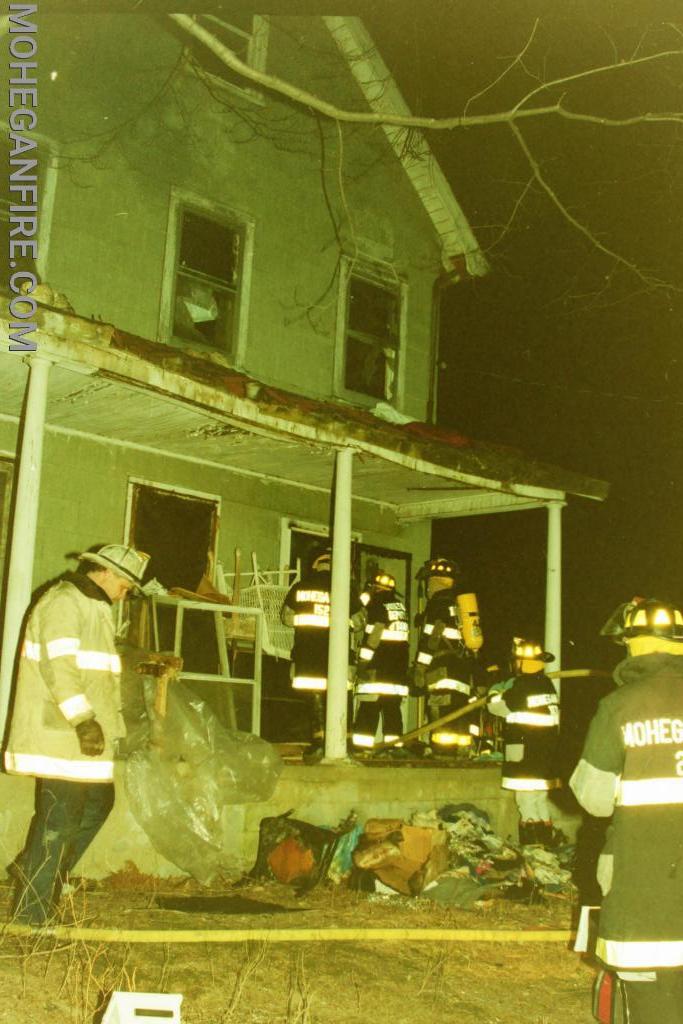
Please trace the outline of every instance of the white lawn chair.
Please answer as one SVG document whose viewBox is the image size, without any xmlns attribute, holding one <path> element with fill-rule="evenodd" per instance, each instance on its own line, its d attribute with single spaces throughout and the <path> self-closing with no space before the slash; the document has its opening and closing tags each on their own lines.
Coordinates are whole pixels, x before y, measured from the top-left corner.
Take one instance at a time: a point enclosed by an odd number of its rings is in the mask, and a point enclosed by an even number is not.
<svg viewBox="0 0 683 1024">
<path fill-rule="evenodd" d="M 294 636 L 293 628 L 283 624 L 280 617 L 283 603 L 291 585 L 297 577 L 297 571 L 288 569 L 263 571 L 258 568 L 256 553 L 252 553 L 252 572 L 240 574 L 239 598 L 238 603 L 241 607 L 258 608 L 263 611 L 263 653 L 279 658 L 290 659 Z M 228 593 L 231 585 L 234 591 L 237 573 L 231 574 L 223 573 L 219 565 L 217 575 L 217 587 Z M 236 639 L 240 637 L 239 628 L 236 623 L 231 624 L 226 618 L 226 635 Z M 242 579 L 246 581 L 246 586 L 242 584 Z"/>
</svg>

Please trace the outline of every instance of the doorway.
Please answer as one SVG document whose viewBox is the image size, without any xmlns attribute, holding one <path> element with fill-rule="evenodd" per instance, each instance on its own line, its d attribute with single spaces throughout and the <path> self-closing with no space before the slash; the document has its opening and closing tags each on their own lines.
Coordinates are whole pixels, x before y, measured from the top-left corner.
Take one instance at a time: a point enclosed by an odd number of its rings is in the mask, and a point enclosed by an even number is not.
<svg viewBox="0 0 683 1024">
<path fill-rule="evenodd" d="M 178 588 L 195 593 L 204 575 L 213 581 L 221 498 L 139 480 L 130 480 L 127 525 L 127 542 L 151 556 L 145 580 L 156 578 L 167 590 Z M 181 652 L 184 672 L 212 675 L 219 671 L 219 657 L 213 616 L 191 609 L 186 611 Z M 210 705 L 224 725 L 229 725 L 225 690 L 211 681 L 194 680 L 185 684 Z M 162 606 L 158 608 L 157 620 L 160 646 L 162 650 L 173 650 L 175 615 L 174 609 Z M 141 646 L 146 647 L 152 640 L 147 635 L 150 625 L 143 612 L 143 621 L 134 631 Z"/>
<path fill-rule="evenodd" d="M 179 587 L 195 592 L 204 574 L 212 580 L 215 561 L 220 499 L 155 484 L 131 480 L 129 494 L 128 543 L 150 555 L 147 577 L 155 578 L 167 589 Z"/>
</svg>

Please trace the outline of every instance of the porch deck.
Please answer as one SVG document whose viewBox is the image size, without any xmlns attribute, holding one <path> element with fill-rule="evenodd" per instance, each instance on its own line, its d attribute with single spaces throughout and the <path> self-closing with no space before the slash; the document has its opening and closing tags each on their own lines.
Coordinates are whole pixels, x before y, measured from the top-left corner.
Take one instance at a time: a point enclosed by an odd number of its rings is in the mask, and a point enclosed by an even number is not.
<svg viewBox="0 0 683 1024">
<path fill-rule="evenodd" d="M 427 763 L 422 768 L 392 763 L 374 766 L 342 762 L 330 764 L 304 765 L 286 764 L 273 795 L 267 802 L 233 806 L 225 821 L 226 867 L 237 876 L 250 868 L 256 857 L 260 819 L 293 810 L 298 818 L 323 826 L 335 826 L 354 810 L 361 823 L 371 817 L 409 818 L 413 812 L 437 810 L 446 804 L 471 803 L 488 813 L 493 829 L 500 835 L 516 837 L 517 813 L 512 793 L 500 789 L 500 765 L 471 763 L 450 767 Z M 141 873 L 163 877 L 179 876 L 184 873 L 156 852 L 130 812 L 122 777 L 118 782 L 114 810 L 82 863 L 82 874 L 97 880 L 134 864 Z M 33 807 L 33 779 L 2 775 L 0 779 L 0 804 L 3 808 L 0 835 L 2 865 L 9 864 L 23 844 Z M 557 823 L 569 834 L 574 834 L 577 823 L 558 813 Z"/>
</svg>

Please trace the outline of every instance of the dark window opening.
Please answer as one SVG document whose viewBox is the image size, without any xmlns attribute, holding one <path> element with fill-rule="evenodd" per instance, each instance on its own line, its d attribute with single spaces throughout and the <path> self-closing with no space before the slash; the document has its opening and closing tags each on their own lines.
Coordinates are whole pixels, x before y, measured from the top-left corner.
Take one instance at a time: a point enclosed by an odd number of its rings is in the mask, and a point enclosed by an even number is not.
<svg viewBox="0 0 683 1024">
<path fill-rule="evenodd" d="M 237 296 L 241 261 L 242 235 L 239 230 L 189 210 L 182 210 L 175 287 L 173 334 L 175 338 L 188 342 L 208 345 L 231 352 L 235 327 Z"/>
<path fill-rule="evenodd" d="M 195 593 L 203 575 L 212 576 L 218 521 L 218 509 L 216 501 L 182 494 L 150 485 L 134 484 L 131 523 L 129 535 L 130 543 L 151 556 L 146 577 L 155 578 L 168 589 L 176 587 Z M 214 616 L 189 608 L 184 615 L 181 652 L 184 672 L 214 674 L 220 671 Z M 229 723 L 227 690 L 211 681 L 191 680 L 186 685 L 211 706 L 225 725 Z M 160 650 L 173 650 L 176 618 L 175 608 L 160 606 L 157 611 L 158 638 Z"/>
<path fill-rule="evenodd" d="M 134 486 L 130 541 L 134 546 L 150 555 L 148 576 L 157 578 L 166 588 L 181 587 L 194 592 L 213 559 L 218 516 L 216 501 L 182 495 L 173 491 L 140 484 Z"/>
<path fill-rule="evenodd" d="M 399 312 L 400 304 L 398 290 L 372 282 L 366 278 L 351 276 L 348 288 L 346 344 L 345 351 L 344 384 L 347 389 L 379 399 L 390 400 L 394 397 L 396 368 L 399 343 Z"/>
</svg>

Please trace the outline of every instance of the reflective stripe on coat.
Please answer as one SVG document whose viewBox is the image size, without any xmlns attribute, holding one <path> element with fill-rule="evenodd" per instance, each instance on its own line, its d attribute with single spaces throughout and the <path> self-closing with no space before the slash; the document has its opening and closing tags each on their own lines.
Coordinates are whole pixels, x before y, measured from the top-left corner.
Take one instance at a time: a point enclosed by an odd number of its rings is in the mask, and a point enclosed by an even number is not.
<svg viewBox="0 0 683 1024">
<path fill-rule="evenodd" d="M 5 768 L 10 773 L 88 782 L 107 782 L 113 779 L 114 739 L 125 734 L 120 695 L 120 660 L 115 647 L 113 621 L 110 603 L 87 595 L 88 583 L 81 586 L 64 579 L 50 588 L 37 602 L 29 616 L 21 649 L 10 729 L 5 758 Z M 81 753 L 75 725 L 95 715 L 105 736 L 104 752 L 97 757 L 87 757 Z"/>
</svg>

